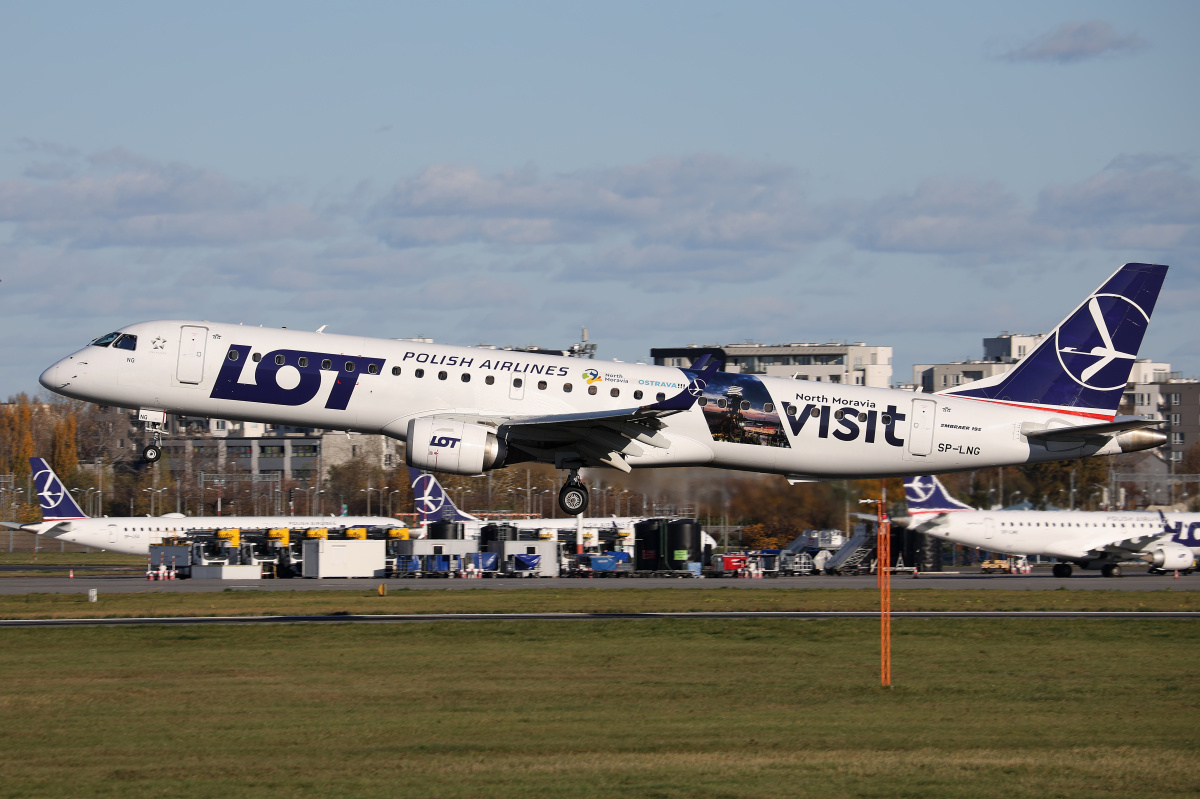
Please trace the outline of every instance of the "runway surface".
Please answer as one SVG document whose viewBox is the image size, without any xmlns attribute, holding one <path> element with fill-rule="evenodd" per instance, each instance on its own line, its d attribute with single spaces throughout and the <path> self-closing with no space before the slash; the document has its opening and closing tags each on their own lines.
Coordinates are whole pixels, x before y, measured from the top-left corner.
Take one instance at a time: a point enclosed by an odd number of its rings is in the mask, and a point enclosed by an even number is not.
<svg viewBox="0 0 1200 799">
<path fill-rule="evenodd" d="M 688 579 L 658 578 L 557 578 L 527 579 L 503 578 L 471 580 L 427 578 L 390 579 L 378 578 L 350 579 L 210 580 L 148 581 L 141 577 L 78 577 L 73 580 L 61 575 L 53 576 L 0 578 L 0 594 L 53 593 L 85 593 L 91 587 L 103 593 L 157 592 L 219 592 L 227 589 L 254 591 L 371 590 L 382 583 L 393 589 L 428 590 L 505 590 L 594 588 L 598 589 L 663 588 L 682 590 L 706 588 L 758 589 L 849 588 L 876 588 L 875 575 L 787 577 L 754 580 L 725 578 Z M 915 579 L 907 575 L 893 576 L 893 589 L 1011 590 L 1118 590 L 1123 591 L 1200 590 L 1200 573 L 1179 577 L 1138 573 L 1120 578 L 1104 578 L 1097 572 L 1077 572 L 1070 578 L 1056 578 L 1047 571 L 1026 575 L 941 574 L 926 573 Z"/>
<path fill-rule="evenodd" d="M 358 623 L 406 623 L 504 621 L 574 621 L 676 619 L 782 619 L 823 620 L 843 618 L 879 618 L 878 612 L 854 611 L 814 611 L 810 612 L 672 612 L 650 613 L 507 613 L 485 614 L 409 614 L 373 615 L 336 614 L 317 616 L 238 616 L 69 619 L 0 620 L 0 627 L 48 627 L 81 626 L 245 624 Z M 1200 619 L 1200 612 L 1167 612 L 991 611 L 904 611 L 890 614 L 895 618 L 922 619 L 956 618 L 1031 619 L 1114 619 L 1133 620 Z"/>
</svg>

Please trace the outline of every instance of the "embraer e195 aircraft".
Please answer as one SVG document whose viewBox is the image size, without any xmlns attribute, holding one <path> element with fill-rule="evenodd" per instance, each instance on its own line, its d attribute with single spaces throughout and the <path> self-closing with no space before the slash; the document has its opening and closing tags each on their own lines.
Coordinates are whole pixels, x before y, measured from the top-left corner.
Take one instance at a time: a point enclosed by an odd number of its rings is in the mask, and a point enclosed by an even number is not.
<svg viewBox="0 0 1200 799">
<path fill-rule="evenodd" d="M 974 509 L 951 496 L 935 476 L 918 476 L 904 482 L 912 530 L 984 550 L 1017 555 L 1039 555 L 1058 558 L 1053 570 L 1056 577 L 1070 577 L 1073 563 L 1085 569 L 1100 569 L 1105 577 L 1120 577 L 1120 562 L 1142 560 L 1158 571 L 1189 570 L 1200 551 L 1200 513 L 1158 513 L 1143 511 L 982 511 Z"/>
<path fill-rule="evenodd" d="M 43 515 L 43 522 L 23 524 L 4 523 L 0 525 L 107 551 L 137 555 L 147 555 L 151 544 L 159 544 L 166 538 L 178 536 L 183 537 L 197 531 L 233 528 L 244 529 L 276 529 L 303 530 L 332 527 L 404 527 L 396 519 L 387 517 L 301 516 L 248 516 L 192 517 L 171 513 L 156 517 L 88 517 L 80 508 L 49 465 L 42 458 L 32 457 L 30 461 L 34 483 Z"/>
<path fill-rule="evenodd" d="M 152 461 L 160 455 L 158 435 L 168 413 L 385 434 L 406 442 L 409 467 L 470 475 L 520 462 L 539 461 L 571 472 L 558 498 L 565 513 L 581 514 L 589 498 L 577 472 L 584 467 L 636 468 L 703 466 L 780 474 L 792 482 L 937 473 L 1125 452 L 1159 446 L 1166 437 L 1145 428 L 1158 423 L 1134 418 L 1113 418 L 1167 271 L 1165 266 L 1127 263 L 1106 280 L 1009 373 L 933 394 L 721 372 L 706 356 L 687 369 L 645 365 L 197 321 L 153 321 L 134 324 L 103 336 L 48 368 L 39 380 L 50 391 L 91 402 L 137 409 L 156 437 L 144 454 Z"/>
</svg>

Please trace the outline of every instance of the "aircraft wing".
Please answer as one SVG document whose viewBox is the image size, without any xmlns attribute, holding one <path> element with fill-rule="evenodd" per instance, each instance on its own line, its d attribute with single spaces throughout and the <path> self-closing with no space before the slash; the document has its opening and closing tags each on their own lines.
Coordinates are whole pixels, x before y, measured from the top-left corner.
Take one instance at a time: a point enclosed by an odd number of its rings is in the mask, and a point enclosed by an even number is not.
<svg viewBox="0 0 1200 799">
<path fill-rule="evenodd" d="M 689 410 L 703 393 L 703 388 L 721 364 L 704 355 L 686 372 L 691 378 L 687 387 L 676 395 L 648 405 L 592 412 L 495 418 L 476 418 L 477 422 L 494 425 L 509 447 L 518 449 L 544 462 L 575 462 L 582 466 L 609 466 L 625 472 L 632 471 L 624 457 L 641 455 L 646 447 L 668 449 L 671 441 L 660 432 L 664 418 Z"/>
<path fill-rule="evenodd" d="M 1173 534 L 1169 532 L 1159 532 L 1154 534 L 1142 535 L 1118 540 L 1095 547 L 1089 551 L 1090 555 L 1098 556 L 1107 554 L 1111 555 L 1134 554 L 1142 552 L 1153 544 L 1170 542 Z"/>
<path fill-rule="evenodd" d="M 1044 440 L 1075 440 L 1092 436 L 1108 436 L 1123 432 L 1157 426 L 1164 424 L 1163 420 L 1150 420 L 1133 417 L 1119 417 L 1112 422 L 1078 426 L 1030 429 L 1023 425 L 1021 432 L 1028 438 L 1034 438 Z"/>
</svg>

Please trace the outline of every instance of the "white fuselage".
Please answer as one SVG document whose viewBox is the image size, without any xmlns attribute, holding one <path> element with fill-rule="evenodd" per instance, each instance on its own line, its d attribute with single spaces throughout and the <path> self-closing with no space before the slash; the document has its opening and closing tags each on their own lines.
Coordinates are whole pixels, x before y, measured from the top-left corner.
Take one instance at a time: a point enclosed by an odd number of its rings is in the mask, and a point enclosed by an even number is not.
<svg viewBox="0 0 1200 799">
<path fill-rule="evenodd" d="M 925 532 L 933 537 L 989 551 L 1018 555 L 1037 555 L 1069 560 L 1081 560 L 1116 543 L 1145 538 L 1146 546 L 1162 540 L 1164 535 L 1171 532 L 1171 540 L 1192 550 L 1195 555 L 1200 556 L 1200 513 L 1166 513 L 1167 529 L 1157 512 L 1141 511 L 1087 512 L 1083 511 L 1002 511 L 961 511 L 941 514 Z M 921 515 L 913 514 L 914 523 L 921 525 Z"/>
<path fill-rule="evenodd" d="M 59 394 L 99 403 L 180 414 L 384 434 L 405 440 L 410 419 L 431 416 L 495 420 L 636 408 L 683 392 L 691 378 L 677 368 L 205 322 L 157 321 L 130 325 L 122 331 L 137 336 L 136 350 L 89 345 L 46 370 L 40 382 Z M 781 474 L 797 480 L 938 473 L 1117 452 L 1116 443 L 1048 447 L 1021 435 L 1022 423 L 1074 425 L 1082 422 L 1077 416 L 942 395 L 719 372 L 714 380 L 739 381 L 728 402 L 749 408 L 731 435 L 724 432 L 715 395 L 706 409 L 699 406 L 662 419 L 669 448 L 651 447 L 625 457 L 629 467 L 706 466 Z M 292 365 L 301 360 L 310 371 L 304 374 Z"/>
<path fill-rule="evenodd" d="M 404 527 L 397 520 L 384 517 L 283 516 L 157 517 L 108 517 L 75 519 L 58 522 L 44 522 L 39 525 L 26 525 L 29 529 L 40 527 L 49 537 L 103 550 L 125 554 L 148 555 L 150 545 L 157 544 L 170 537 L 185 537 L 194 532 L 224 529 L 254 530 L 275 529 L 304 530 L 337 527 Z"/>
</svg>

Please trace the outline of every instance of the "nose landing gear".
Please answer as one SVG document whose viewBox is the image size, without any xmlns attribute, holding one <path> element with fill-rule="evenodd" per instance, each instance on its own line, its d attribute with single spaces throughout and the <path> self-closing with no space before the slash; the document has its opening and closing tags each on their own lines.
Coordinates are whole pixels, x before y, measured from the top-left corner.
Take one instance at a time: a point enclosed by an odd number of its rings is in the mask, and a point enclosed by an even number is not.
<svg viewBox="0 0 1200 799">
<path fill-rule="evenodd" d="M 578 479 L 578 470 L 572 470 L 569 479 L 561 488 L 558 499 L 561 510 L 568 515 L 575 516 L 582 514 L 586 509 L 589 503 L 589 493 L 585 485 Z"/>
</svg>

